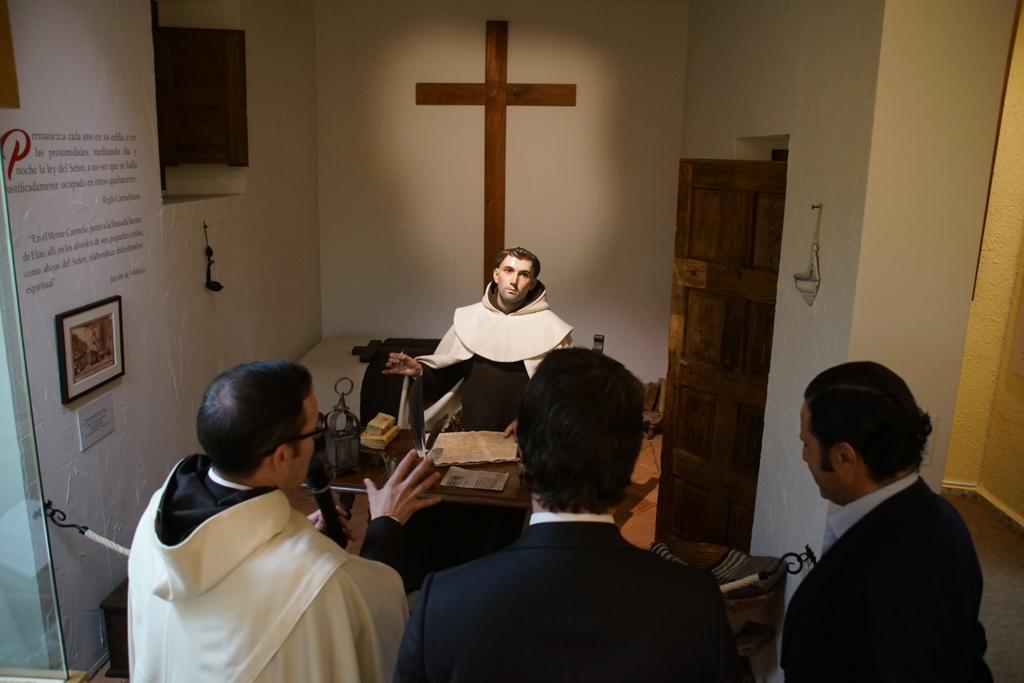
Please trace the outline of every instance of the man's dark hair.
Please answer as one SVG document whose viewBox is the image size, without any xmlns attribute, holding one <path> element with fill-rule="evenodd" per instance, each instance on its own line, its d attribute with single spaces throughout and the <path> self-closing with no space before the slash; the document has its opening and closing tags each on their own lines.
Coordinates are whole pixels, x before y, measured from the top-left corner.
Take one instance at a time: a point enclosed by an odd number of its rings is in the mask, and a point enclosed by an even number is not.
<svg viewBox="0 0 1024 683">
<path fill-rule="evenodd" d="M 312 379 L 307 369 L 295 363 L 284 361 L 261 361 L 238 365 L 220 374 L 205 391 L 197 417 L 197 433 L 199 441 L 217 469 L 224 474 L 249 475 L 258 468 L 266 452 L 285 442 L 301 432 L 304 423 L 303 402 L 312 390 Z"/>
<path fill-rule="evenodd" d="M 603 512 L 622 501 L 641 445 L 643 388 L 640 383 L 620 362 L 590 350 L 571 348 L 550 352 L 527 385 L 519 412 L 517 434 L 527 486 L 545 508 L 552 511 L 577 512 Z"/>
<path fill-rule="evenodd" d="M 532 265 L 532 274 L 534 278 L 539 277 L 541 266 L 539 258 L 535 254 L 524 248 L 519 246 L 506 249 L 498 253 L 495 259 L 493 267 L 498 269 L 505 258 L 510 256 L 531 261 Z"/>
<path fill-rule="evenodd" d="M 932 430 L 930 418 L 918 405 L 905 381 L 883 365 L 874 362 L 863 361 L 845 363 L 824 371 L 812 380 L 803 394 L 809 410 L 811 431 L 821 446 L 823 470 L 831 471 L 832 467 L 828 452 L 837 443 L 849 443 L 863 459 L 873 480 L 879 483 L 908 468 L 915 471 L 919 469 L 927 439 Z"/>
</svg>

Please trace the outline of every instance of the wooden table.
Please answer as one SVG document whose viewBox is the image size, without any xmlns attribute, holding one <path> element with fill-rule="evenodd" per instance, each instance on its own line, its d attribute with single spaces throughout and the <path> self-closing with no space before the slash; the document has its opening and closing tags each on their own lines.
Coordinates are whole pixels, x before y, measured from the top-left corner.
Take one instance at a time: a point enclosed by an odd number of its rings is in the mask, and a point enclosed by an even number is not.
<svg viewBox="0 0 1024 683">
<path fill-rule="evenodd" d="M 457 488 L 437 485 L 429 492 L 441 497 L 445 502 L 512 508 L 530 509 L 531 503 L 530 493 L 522 481 L 519 462 L 505 462 L 474 465 L 460 465 L 463 467 L 510 474 L 503 490 L 499 492 L 475 489 Z M 380 489 L 388 479 L 384 464 L 366 468 L 361 467 L 332 480 L 331 489 L 338 492 L 364 494 L 366 490 L 363 479 L 368 478 Z M 400 458 L 412 448 L 413 439 L 410 430 L 402 430 L 382 453 Z M 447 466 L 442 466 L 437 469 L 442 472 L 447 471 Z"/>
</svg>

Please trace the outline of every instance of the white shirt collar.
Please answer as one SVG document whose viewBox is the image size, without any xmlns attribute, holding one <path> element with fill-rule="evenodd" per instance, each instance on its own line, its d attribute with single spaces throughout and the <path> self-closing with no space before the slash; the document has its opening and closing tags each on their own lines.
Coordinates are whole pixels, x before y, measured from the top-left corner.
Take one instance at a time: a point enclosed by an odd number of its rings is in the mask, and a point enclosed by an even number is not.
<svg viewBox="0 0 1024 683">
<path fill-rule="evenodd" d="M 559 512 L 532 512 L 529 524 L 532 525 L 544 523 L 563 522 L 594 522 L 615 524 L 612 514 L 579 513 Z"/>
<path fill-rule="evenodd" d="M 835 510 L 829 514 L 825 531 L 822 549 L 822 555 L 851 528 L 876 507 L 888 499 L 913 485 L 919 479 L 919 474 L 915 472 L 907 476 L 890 483 Z"/>
<path fill-rule="evenodd" d="M 208 471 L 208 477 L 215 483 L 228 488 L 245 491 L 247 490 L 251 490 L 253 487 L 230 481 L 226 479 L 215 470 L 212 466 Z"/>
</svg>

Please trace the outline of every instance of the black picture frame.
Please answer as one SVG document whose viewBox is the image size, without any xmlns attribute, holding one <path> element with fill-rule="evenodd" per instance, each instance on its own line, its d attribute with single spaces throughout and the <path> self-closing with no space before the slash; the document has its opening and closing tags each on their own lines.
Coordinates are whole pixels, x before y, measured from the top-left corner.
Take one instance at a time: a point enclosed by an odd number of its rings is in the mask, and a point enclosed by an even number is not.
<svg viewBox="0 0 1024 683">
<path fill-rule="evenodd" d="M 61 401 L 65 405 L 103 386 L 125 374 L 123 332 L 122 301 L 120 296 L 113 296 L 55 315 L 55 322 Z"/>
</svg>

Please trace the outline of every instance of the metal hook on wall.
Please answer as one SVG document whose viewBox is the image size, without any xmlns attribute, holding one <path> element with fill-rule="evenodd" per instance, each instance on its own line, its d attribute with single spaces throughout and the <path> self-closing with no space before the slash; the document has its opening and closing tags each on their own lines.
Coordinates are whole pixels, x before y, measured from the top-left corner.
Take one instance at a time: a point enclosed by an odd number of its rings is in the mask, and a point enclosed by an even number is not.
<svg viewBox="0 0 1024 683">
<path fill-rule="evenodd" d="M 212 279 L 212 264 L 214 263 L 213 256 L 214 252 L 209 243 L 208 236 L 208 227 L 206 221 L 203 222 L 204 234 L 204 239 L 206 244 L 205 253 L 207 261 L 206 268 L 206 276 L 205 287 L 211 291 L 218 292 L 223 289 L 223 285 L 219 282 Z"/>
<path fill-rule="evenodd" d="M 786 565 L 786 571 L 790 574 L 797 574 L 804 570 L 805 565 L 811 569 L 816 565 L 817 561 L 815 554 L 809 545 L 805 545 L 805 552 L 801 553 L 791 552 L 784 554 L 781 558 Z"/>
<path fill-rule="evenodd" d="M 794 274 L 795 287 L 809 306 L 813 304 L 820 286 L 820 272 L 819 245 L 822 211 L 823 207 L 822 203 L 811 204 L 812 211 L 817 211 L 817 219 L 811 246 L 810 263 L 807 271 Z"/>
</svg>

